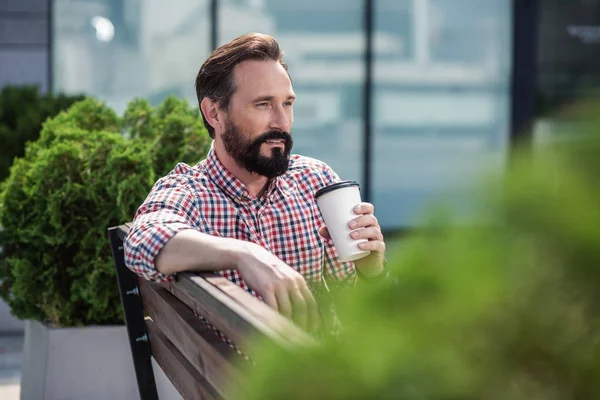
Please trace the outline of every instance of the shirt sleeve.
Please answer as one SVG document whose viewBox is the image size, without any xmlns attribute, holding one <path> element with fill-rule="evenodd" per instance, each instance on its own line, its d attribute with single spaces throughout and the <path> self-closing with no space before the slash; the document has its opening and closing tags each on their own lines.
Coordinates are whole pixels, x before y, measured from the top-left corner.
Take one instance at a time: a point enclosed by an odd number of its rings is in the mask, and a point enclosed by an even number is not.
<svg viewBox="0 0 600 400">
<path fill-rule="evenodd" d="M 131 228 L 124 242 L 125 265 L 135 273 L 148 280 L 160 281 L 172 281 L 173 277 L 161 273 L 156 270 L 154 261 L 158 253 L 173 236 L 179 232 L 188 229 L 197 229 L 199 214 L 199 207 L 196 199 L 184 178 L 170 175 L 161 179 L 156 183 L 146 199 L 137 211 Z"/>
<path fill-rule="evenodd" d="M 340 261 L 332 241 L 330 240 L 325 240 L 325 276 L 328 280 L 343 284 L 353 285 L 356 281 L 357 277 L 354 262 L 344 262 Z M 341 181 L 340 177 L 331 169 L 328 165 L 324 164 L 322 169 L 321 176 L 324 187 Z M 323 226 L 325 224 L 321 216 L 321 222 Z"/>
</svg>

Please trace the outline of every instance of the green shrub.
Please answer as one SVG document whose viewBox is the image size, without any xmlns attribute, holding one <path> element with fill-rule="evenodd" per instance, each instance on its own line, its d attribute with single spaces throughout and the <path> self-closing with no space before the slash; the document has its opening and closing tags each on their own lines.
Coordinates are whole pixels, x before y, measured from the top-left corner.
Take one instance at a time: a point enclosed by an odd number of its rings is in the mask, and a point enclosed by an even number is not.
<svg viewBox="0 0 600 400">
<path fill-rule="evenodd" d="M 162 134 L 155 138 L 155 143 L 151 149 L 151 156 L 154 169 L 159 176 L 167 174 L 173 167 L 171 160 L 179 160 L 188 164 L 197 162 L 199 154 L 205 155 L 208 151 L 210 146 L 210 141 L 208 135 L 195 135 L 191 133 L 205 130 L 198 108 L 190 109 L 186 102 L 173 97 L 168 97 L 162 104 L 157 107 L 157 130 Z"/>
<path fill-rule="evenodd" d="M 51 93 L 41 94 L 38 87 L 33 85 L 13 86 L 3 86 L 0 92 L 0 183 L 8 176 L 10 166 L 15 157 L 23 157 L 26 142 L 36 140 L 39 136 L 43 122 L 71 106 L 75 102 L 82 100 L 84 96 L 69 96 L 62 94 L 56 95 Z"/>
<path fill-rule="evenodd" d="M 398 285 L 364 286 L 347 295 L 338 309 L 345 329 L 340 341 L 328 341 L 314 350 L 285 354 L 265 345 L 265 355 L 270 361 L 253 370 L 241 399 L 508 399 L 596 399 L 600 390 L 600 318 L 597 310 L 600 303 L 600 140 L 597 123 L 590 136 L 575 143 L 560 142 L 534 154 L 519 154 L 505 177 L 493 177 L 484 185 L 477 210 L 479 226 L 458 227 L 451 212 L 437 211 L 422 231 L 398 247 L 398 253 L 389 255 L 390 267 L 399 280 Z"/>
<path fill-rule="evenodd" d="M 93 99 L 87 99 L 74 105 L 67 111 L 46 122 L 39 140 L 29 143 L 23 158 L 17 159 L 0 193 L 0 223 L 4 229 L 0 234 L 3 250 L 0 257 L 0 294 L 9 303 L 12 313 L 21 318 L 30 318 L 60 326 L 96 325 L 122 323 L 122 316 L 113 263 L 106 229 L 130 220 L 158 177 L 171 169 L 182 159 L 195 163 L 205 157 L 210 141 L 205 129 L 192 118 L 194 113 L 186 103 L 170 98 L 154 110 L 145 100 L 137 99 L 131 102 L 123 117 L 119 118 L 108 106 Z M 160 171 L 153 170 L 160 154 L 166 158 L 160 160 Z M 180 135 L 166 131 L 170 127 L 181 129 Z M 161 153 L 158 146 L 169 148 L 168 153 Z M 198 146 L 190 151 L 189 144 L 193 142 Z M 179 105 L 167 110 L 169 104 Z"/>
</svg>

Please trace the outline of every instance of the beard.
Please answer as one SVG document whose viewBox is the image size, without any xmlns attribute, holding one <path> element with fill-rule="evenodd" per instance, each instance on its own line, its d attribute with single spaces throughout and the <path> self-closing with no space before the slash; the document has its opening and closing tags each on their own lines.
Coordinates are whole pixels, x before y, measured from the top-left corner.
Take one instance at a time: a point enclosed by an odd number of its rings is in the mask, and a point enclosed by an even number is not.
<svg viewBox="0 0 600 400">
<path fill-rule="evenodd" d="M 249 140 L 245 139 L 246 136 L 241 130 L 230 118 L 226 123 L 226 129 L 222 136 L 225 149 L 240 167 L 250 172 L 266 177 L 270 179 L 282 175 L 287 171 L 289 164 L 290 153 L 293 146 L 293 141 L 290 133 L 279 131 L 268 131 L 253 139 Z M 270 156 L 265 156 L 261 154 L 261 146 L 269 140 L 283 140 L 285 148 L 273 147 Z"/>
</svg>

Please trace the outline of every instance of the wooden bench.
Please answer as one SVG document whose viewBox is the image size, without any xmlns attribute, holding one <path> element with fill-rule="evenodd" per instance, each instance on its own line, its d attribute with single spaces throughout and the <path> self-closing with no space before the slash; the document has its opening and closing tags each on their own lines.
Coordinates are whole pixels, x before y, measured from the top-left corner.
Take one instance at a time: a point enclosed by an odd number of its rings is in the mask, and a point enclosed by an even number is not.
<svg viewBox="0 0 600 400">
<path fill-rule="evenodd" d="M 117 275 L 118 283 L 140 396 L 141 400 L 158 399 L 165 374 L 182 399 L 228 399 L 244 382 L 244 364 L 248 369 L 256 367 L 228 345 L 197 316 L 200 315 L 229 338 L 259 365 L 261 358 L 253 339 L 267 340 L 285 349 L 300 346 L 312 346 L 316 341 L 291 322 L 247 292 L 225 278 L 212 273 L 179 273 L 174 283 L 155 283 L 139 278 L 124 265 L 123 241 L 130 228 L 127 224 L 108 229 Z"/>
</svg>

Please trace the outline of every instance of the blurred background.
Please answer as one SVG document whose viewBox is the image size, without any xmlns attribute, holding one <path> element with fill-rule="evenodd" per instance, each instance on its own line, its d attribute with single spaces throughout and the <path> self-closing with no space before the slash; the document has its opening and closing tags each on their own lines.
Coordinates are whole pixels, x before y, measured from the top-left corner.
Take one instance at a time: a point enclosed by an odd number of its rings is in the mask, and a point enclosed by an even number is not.
<svg viewBox="0 0 600 400">
<path fill-rule="evenodd" d="M 511 144 L 521 135 L 526 140 L 542 140 L 553 131 L 552 116 L 561 105 L 582 96 L 600 82 L 600 1 L 594 0 L 302 0 L 88 0 L 3 0 L 0 7 L 0 86 L 11 83 L 39 83 L 42 88 L 68 94 L 88 94 L 105 101 L 120 114 L 131 99 L 140 95 L 156 105 L 170 93 L 197 104 L 193 83 L 196 72 L 213 48 L 247 32 L 256 31 L 275 35 L 285 51 L 298 97 L 294 130 L 296 152 L 325 160 L 345 179 L 356 179 L 362 184 L 364 196 L 375 204 L 385 230 L 395 231 L 413 227 L 422 205 L 441 194 L 461 205 L 467 179 L 484 165 L 502 168 L 509 157 Z"/>
<path fill-rule="evenodd" d="M 154 106 L 171 94 L 195 104 L 194 77 L 211 50 L 241 34 L 254 31 L 275 35 L 286 54 L 298 99 L 295 108 L 295 152 L 327 161 L 343 178 L 360 181 L 365 199 L 374 203 L 383 229 L 394 235 L 415 229 L 423 206 L 432 200 L 442 198 L 469 214 L 468 193 L 471 178 L 484 169 L 502 170 L 510 160 L 512 147 L 520 141 L 533 146 L 547 140 L 560 140 L 558 118 L 565 106 L 581 99 L 597 96 L 594 90 L 600 86 L 600 0 L 144 0 L 0 0 L 0 88 L 9 85 L 38 84 L 42 91 L 97 97 L 120 114 L 134 97 L 144 97 Z M 0 348 L 1 379 L 15 373 L 15 342 L 8 340 Z M 22 335 L 22 323 L 10 317 L 7 307 L 0 301 L 0 335 Z"/>
</svg>

